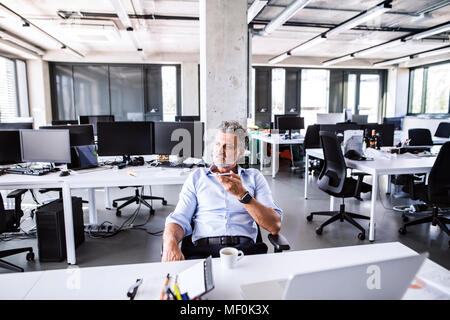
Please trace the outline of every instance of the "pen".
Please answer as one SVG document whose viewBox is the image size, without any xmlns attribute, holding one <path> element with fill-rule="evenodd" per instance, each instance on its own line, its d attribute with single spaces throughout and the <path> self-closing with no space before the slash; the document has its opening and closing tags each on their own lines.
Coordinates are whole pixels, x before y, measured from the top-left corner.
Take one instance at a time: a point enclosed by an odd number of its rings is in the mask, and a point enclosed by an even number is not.
<svg viewBox="0 0 450 320">
<path fill-rule="evenodd" d="M 177 299 L 178 300 L 182 300 L 179 289 L 177 283 L 177 276 L 175 279 L 174 287 L 175 295 Z"/>
<path fill-rule="evenodd" d="M 127 173 L 132 176 L 135 177 L 136 175 L 136 173 L 132 171 L 128 171 Z"/>
<path fill-rule="evenodd" d="M 137 279 L 135 284 L 132 285 L 129 289 L 127 293 L 127 296 L 131 299 L 129 300 L 134 300 L 136 294 L 139 287 L 143 282 L 143 279 Z"/>
<path fill-rule="evenodd" d="M 164 282 L 164 285 L 160 295 L 160 300 L 166 300 L 165 298 L 168 287 L 169 277 L 170 279 L 170 274 L 168 273 Z"/>
</svg>

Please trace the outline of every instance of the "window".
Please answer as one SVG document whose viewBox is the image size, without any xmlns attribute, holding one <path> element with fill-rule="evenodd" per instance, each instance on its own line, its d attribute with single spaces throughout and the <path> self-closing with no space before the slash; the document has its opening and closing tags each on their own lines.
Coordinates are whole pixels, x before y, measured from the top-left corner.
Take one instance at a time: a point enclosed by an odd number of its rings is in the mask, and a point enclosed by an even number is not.
<svg viewBox="0 0 450 320">
<path fill-rule="evenodd" d="M 285 69 L 281 68 L 273 68 L 272 71 L 272 80 L 271 87 L 272 93 L 271 97 L 272 115 L 272 123 L 274 120 L 274 114 L 284 114 L 285 112 Z"/>
<path fill-rule="evenodd" d="M 176 66 L 166 66 L 161 68 L 162 82 L 162 91 L 163 113 L 163 121 L 175 121 L 175 117 L 177 114 L 177 103 L 176 105 L 177 97 L 177 85 Z"/>
<path fill-rule="evenodd" d="M 368 122 L 373 123 L 377 122 L 378 116 L 378 112 L 380 89 L 380 76 L 377 74 L 360 74 L 359 109 L 359 115 L 368 115 Z"/>
<path fill-rule="evenodd" d="M 422 113 L 433 114 L 441 114 L 450 113 L 450 63 L 443 63 L 411 69 L 410 74 L 410 88 L 409 111 L 410 114 L 418 114 Z"/>
<path fill-rule="evenodd" d="M 19 117 L 28 117 L 29 115 L 28 94 L 26 72 L 26 66 L 24 61 L 11 59 L 0 57 L 0 122 L 5 121 L 15 121 Z"/>
<path fill-rule="evenodd" d="M 329 83 L 329 71 L 322 69 L 303 69 L 301 73 L 301 116 L 304 117 L 305 127 L 313 124 L 317 121 L 316 113 L 328 113 Z"/>
</svg>

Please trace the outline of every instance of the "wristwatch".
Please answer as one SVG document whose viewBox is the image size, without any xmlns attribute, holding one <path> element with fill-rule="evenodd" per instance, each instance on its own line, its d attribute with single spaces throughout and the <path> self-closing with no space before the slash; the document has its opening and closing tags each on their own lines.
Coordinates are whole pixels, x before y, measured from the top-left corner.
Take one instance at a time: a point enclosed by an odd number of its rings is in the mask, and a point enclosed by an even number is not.
<svg viewBox="0 0 450 320">
<path fill-rule="evenodd" d="M 244 204 L 248 204 L 251 201 L 252 197 L 249 193 L 248 190 L 244 195 L 239 201 Z"/>
</svg>

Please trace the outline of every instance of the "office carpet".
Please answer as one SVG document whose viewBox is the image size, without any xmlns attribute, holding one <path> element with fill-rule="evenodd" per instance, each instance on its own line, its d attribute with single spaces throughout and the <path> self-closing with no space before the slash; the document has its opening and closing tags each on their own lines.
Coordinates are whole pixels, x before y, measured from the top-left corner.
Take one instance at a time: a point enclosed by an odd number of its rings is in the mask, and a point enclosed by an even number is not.
<svg viewBox="0 0 450 320">
<path fill-rule="evenodd" d="M 314 230 L 327 218 L 316 216 L 312 222 L 307 222 L 306 217 L 311 211 L 329 210 L 329 197 L 318 189 L 314 179 L 310 178 L 309 200 L 305 200 L 303 195 L 304 187 L 304 180 L 300 178 L 299 173 L 293 173 L 288 166 L 288 162 L 282 161 L 282 166 L 276 178 L 272 179 L 270 175 L 266 176 L 276 202 L 283 210 L 282 234 L 289 240 L 292 250 L 303 250 L 358 245 L 370 245 L 366 231 L 366 240 L 362 241 L 357 238 L 358 230 L 348 223 L 336 222 L 326 227 L 320 237 Z M 162 236 L 152 235 L 143 230 L 126 230 L 111 238 L 99 239 L 91 238 L 86 233 L 86 240 L 77 250 L 77 266 L 84 267 L 154 262 L 160 261 Z M 398 241 L 418 252 L 429 251 L 430 259 L 450 270 L 450 250 L 448 245 L 449 237 L 438 228 L 426 224 L 410 227 L 406 235 L 399 235 L 398 230 L 402 223 L 401 215 L 391 209 L 393 205 L 404 204 L 409 200 L 392 198 L 385 195 L 385 181 L 380 179 L 382 200 L 377 202 L 376 227 L 376 243 Z M 151 188 L 153 195 L 164 196 L 168 202 L 168 206 L 162 206 L 160 201 L 154 201 L 155 215 L 151 217 L 145 228 L 148 232 L 153 233 L 163 230 L 166 216 L 175 208 L 181 186 L 159 186 Z M 53 263 L 39 262 L 36 239 L 0 241 L 0 250 L 19 247 L 32 246 L 36 253 L 36 262 L 26 262 L 24 253 L 4 259 L 10 262 L 21 266 L 27 271 L 58 269 L 68 268 L 67 262 Z M 96 190 L 96 197 L 99 222 L 108 221 L 120 226 L 135 211 L 136 205 L 123 209 L 121 218 L 116 216 L 114 211 L 104 209 L 104 190 Z M 370 193 L 364 194 L 362 202 L 352 198 L 346 200 L 346 211 L 370 215 Z M 131 195 L 135 192 L 133 188 L 111 190 L 111 199 Z M 142 207 L 134 225 L 144 223 L 149 216 L 148 210 Z M 77 190 L 72 193 L 87 199 L 87 192 Z M 58 196 L 54 194 L 38 195 L 39 200 Z M 263 231 L 263 238 L 272 252 L 271 244 L 267 239 L 267 232 Z M 34 203 L 28 193 L 24 200 L 25 205 Z M 84 221 L 88 224 L 87 204 L 84 204 Z M 368 221 L 359 220 L 362 225 L 368 231 Z M 11 272 L 0 267 L 0 273 Z M 339 207 L 340 200 L 336 199 L 335 208 Z M 34 223 L 29 219 L 26 224 Z M 366 182 L 370 182 L 370 178 L 366 178 Z M 146 194 L 150 193 L 147 186 Z"/>
</svg>

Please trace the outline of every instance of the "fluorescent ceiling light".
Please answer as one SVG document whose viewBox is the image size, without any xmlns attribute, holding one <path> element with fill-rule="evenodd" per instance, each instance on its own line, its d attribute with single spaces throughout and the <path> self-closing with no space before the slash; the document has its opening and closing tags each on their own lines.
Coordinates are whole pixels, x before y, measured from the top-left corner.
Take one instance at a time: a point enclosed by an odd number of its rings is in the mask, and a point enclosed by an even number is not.
<svg viewBox="0 0 450 320">
<path fill-rule="evenodd" d="M 267 4 L 268 0 L 255 0 L 250 7 L 247 12 L 247 23 L 250 23 L 261 11 L 265 6 Z"/>
<path fill-rule="evenodd" d="M 353 55 L 350 54 L 348 55 L 337 58 L 331 59 L 323 62 L 322 65 L 327 66 L 338 63 L 349 60 L 353 59 Z"/>
<path fill-rule="evenodd" d="M 372 66 L 379 67 L 390 65 L 397 64 L 408 61 L 412 58 L 409 56 L 405 56 L 407 57 L 403 57 L 389 60 L 383 61 L 376 63 L 372 64 L 374 65 Z"/>
<path fill-rule="evenodd" d="M 417 40 L 422 39 L 433 35 L 448 31 L 450 30 L 450 22 L 443 25 L 429 29 L 425 31 L 412 35 L 406 38 L 408 40 L 412 40 L 410 39 Z"/>
<path fill-rule="evenodd" d="M 327 32 L 326 35 L 327 37 L 336 35 L 340 33 L 344 32 L 372 19 L 388 11 L 392 8 L 391 1 L 384 1 L 384 2 L 366 11 L 361 13 L 353 18 L 350 19 L 336 27 Z"/>
<path fill-rule="evenodd" d="M 294 54 L 307 49 L 311 47 L 321 43 L 327 40 L 327 39 L 324 35 L 320 35 L 308 41 L 303 43 L 296 47 L 290 50 L 290 54 Z"/>
<path fill-rule="evenodd" d="M 403 44 L 405 40 L 399 39 L 397 40 L 391 41 L 378 45 L 353 53 L 354 58 L 355 57 L 359 57 L 366 56 L 379 51 L 386 49 Z"/>
<path fill-rule="evenodd" d="M 286 22 L 287 21 L 295 14 L 309 3 L 312 0 L 295 0 L 288 6 L 275 18 L 271 21 L 265 27 L 265 28 L 258 34 L 263 36 L 267 35 L 271 33 Z"/>
<path fill-rule="evenodd" d="M 110 0 L 111 3 L 115 9 L 116 12 L 120 20 L 126 29 L 131 28 L 133 27 L 128 15 L 121 1 L 122 0 Z"/>
<path fill-rule="evenodd" d="M 29 43 L 19 39 L 3 31 L 0 31 L 0 38 L 14 43 L 25 48 L 26 49 L 33 51 L 42 56 L 43 55 L 46 53 L 42 50 L 34 46 Z"/>
<path fill-rule="evenodd" d="M 71 48 L 64 45 L 60 48 L 65 51 L 64 52 L 68 53 L 77 58 L 82 58 L 85 57 L 76 51 L 72 49 Z"/>
<path fill-rule="evenodd" d="M 450 46 L 445 47 L 432 50 L 420 53 L 414 55 L 414 58 L 423 58 L 438 55 L 443 54 L 450 53 Z"/>
<path fill-rule="evenodd" d="M 290 56 L 292 55 L 288 52 L 286 52 L 273 58 L 268 61 L 270 65 L 271 64 L 275 64 L 282 61 L 286 59 Z"/>
</svg>

